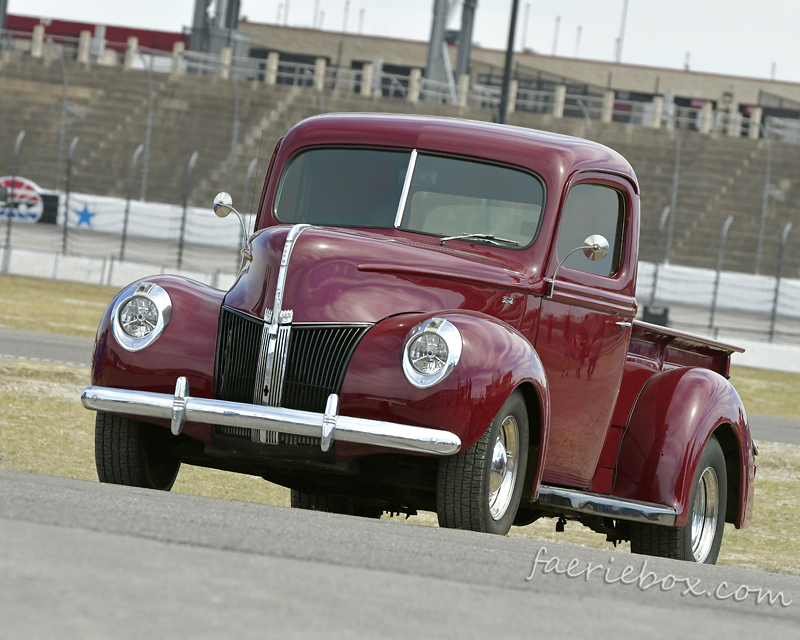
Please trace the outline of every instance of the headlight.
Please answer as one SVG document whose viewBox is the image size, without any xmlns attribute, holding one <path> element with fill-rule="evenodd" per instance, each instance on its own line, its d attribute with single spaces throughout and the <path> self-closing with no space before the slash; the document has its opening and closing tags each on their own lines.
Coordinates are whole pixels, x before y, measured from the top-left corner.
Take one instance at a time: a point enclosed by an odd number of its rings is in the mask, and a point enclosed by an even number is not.
<svg viewBox="0 0 800 640">
<path fill-rule="evenodd" d="M 171 299 L 164 289 L 153 283 L 141 283 L 128 287 L 119 294 L 112 309 L 111 325 L 116 341 L 127 350 L 133 352 L 143 349 L 153 343 L 163 332 L 169 321 L 171 313 Z"/>
<path fill-rule="evenodd" d="M 142 338 L 148 336 L 156 327 L 159 315 L 155 303 L 148 299 L 140 296 L 137 296 L 127 301 L 122 307 L 119 316 L 122 330 L 129 336 L 135 338 Z"/>
<path fill-rule="evenodd" d="M 462 351 L 462 340 L 459 330 L 450 322 L 442 318 L 431 318 L 417 327 L 412 336 L 408 341 L 404 350 L 403 367 L 404 374 L 411 384 L 418 388 L 428 388 L 443 380 L 452 370 L 458 362 Z"/>
</svg>

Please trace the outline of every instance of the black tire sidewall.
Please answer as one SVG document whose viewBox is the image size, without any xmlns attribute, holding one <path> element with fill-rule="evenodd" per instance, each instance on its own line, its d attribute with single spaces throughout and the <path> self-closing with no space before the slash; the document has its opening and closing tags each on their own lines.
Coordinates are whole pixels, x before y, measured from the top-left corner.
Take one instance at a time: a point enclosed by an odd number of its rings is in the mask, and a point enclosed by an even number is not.
<svg viewBox="0 0 800 640">
<path fill-rule="evenodd" d="M 716 437 L 712 435 L 706 444 L 695 471 L 690 497 L 688 519 L 684 529 L 684 558 L 689 561 L 694 561 L 692 549 L 692 521 L 694 502 L 700 478 L 705 469 L 709 467 L 713 468 L 717 476 L 718 483 L 719 507 L 717 525 L 714 540 L 707 556 L 703 562 L 705 564 L 716 564 L 721 545 L 726 517 L 727 493 L 727 472 L 724 453 Z"/>
<path fill-rule="evenodd" d="M 500 535 L 505 535 L 509 532 L 515 518 L 521 500 L 528 461 L 529 435 L 529 425 L 526 405 L 521 392 L 517 390 L 511 394 L 493 421 L 488 431 L 488 442 L 484 472 L 484 499 L 485 519 L 487 532 Z M 492 516 L 489 504 L 489 492 L 491 468 L 491 461 L 494 445 L 504 421 L 509 415 L 513 415 L 518 425 L 518 441 L 517 474 L 511 500 L 503 516 L 496 521 Z"/>
</svg>

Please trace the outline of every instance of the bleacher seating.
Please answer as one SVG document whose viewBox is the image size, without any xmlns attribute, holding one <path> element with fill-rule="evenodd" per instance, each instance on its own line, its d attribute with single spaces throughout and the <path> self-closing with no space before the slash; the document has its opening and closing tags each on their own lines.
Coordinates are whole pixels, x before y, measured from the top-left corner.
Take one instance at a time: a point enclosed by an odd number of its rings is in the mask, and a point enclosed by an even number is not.
<svg viewBox="0 0 800 640">
<path fill-rule="evenodd" d="M 680 130 L 680 177 L 671 261 L 678 265 L 715 268 L 721 228 L 728 215 L 736 217 L 728 235 L 723 269 L 753 273 L 765 175 L 765 141 Z M 153 73 L 154 111 L 147 191 L 147 200 L 182 204 L 186 165 L 193 151 L 200 153 L 191 182 L 189 205 L 208 205 L 216 192 L 227 189 L 233 118 L 232 82 L 209 76 Z M 79 136 L 72 173 L 72 190 L 88 193 L 125 197 L 132 153 L 145 139 L 147 108 L 147 80 L 144 71 L 82 64 L 68 59 L 69 99 L 63 166 L 66 171 L 66 150 L 74 136 Z M 0 64 L 0 174 L 10 174 L 14 141 L 21 128 L 27 131 L 20 155 L 19 174 L 47 188 L 55 188 L 62 91 L 61 70 L 57 59 L 14 56 Z M 274 145 L 293 123 L 319 112 L 318 96 L 312 88 L 237 81 L 240 104 L 237 158 L 230 190 L 237 205 L 241 199 L 248 165 L 260 154 L 256 184 L 256 201 Z M 659 216 L 670 202 L 675 152 L 673 130 L 592 121 L 590 137 L 619 151 L 632 163 L 641 184 L 641 259 L 655 259 Z M 772 141 L 772 183 L 780 187 L 782 200 L 771 198 L 765 231 L 761 273 L 775 274 L 780 234 L 785 223 L 793 220 L 800 209 L 800 189 L 792 188 L 800 171 L 800 146 Z M 490 120 L 492 109 L 465 108 L 421 102 L 407 106 L 400 98 L 365 98 L 349 92 L 323 94 L 324 111 L 377 111 L 422 113 Z M 583 136 L 584 120 L 518 112 L 511 116 L 510 124 Z M 790 250 L 799 241 L 800 227 L 790 236 L 783 276 L 800 276 L 800 253 Z M 140 158 L 133 189 L 134 198 L 139 198 L 142 162 Z M 240 208 L 249 211 L 249 202 Z"/>
</svg>

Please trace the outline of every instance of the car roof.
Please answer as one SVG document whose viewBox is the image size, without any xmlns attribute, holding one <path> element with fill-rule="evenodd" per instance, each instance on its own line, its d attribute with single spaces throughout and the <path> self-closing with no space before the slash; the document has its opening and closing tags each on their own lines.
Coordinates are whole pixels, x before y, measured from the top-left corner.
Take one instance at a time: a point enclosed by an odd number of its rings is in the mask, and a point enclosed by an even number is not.
<svg viewBox="0 0 800 640">
<path fill-rule="evenodd" d="M 635 192 L 639 192 L 637 179 L 631 166 L 619 153 L 601 144 L 580 138 L 521 127 L 462 119 L 412 115 L 364 113 L 334 113 L 311 117 L 296 124 L 283 140 L 283 152 L 292 154 L 303 147 L 317 145 L 356 145 L 386 146 L 460 155 L 521 166 L 542 175 L 549 182 L 553 181 L 563 184 L 572 174 L 592 171 L 621 175 L 631 182 Z"/>
</svg>

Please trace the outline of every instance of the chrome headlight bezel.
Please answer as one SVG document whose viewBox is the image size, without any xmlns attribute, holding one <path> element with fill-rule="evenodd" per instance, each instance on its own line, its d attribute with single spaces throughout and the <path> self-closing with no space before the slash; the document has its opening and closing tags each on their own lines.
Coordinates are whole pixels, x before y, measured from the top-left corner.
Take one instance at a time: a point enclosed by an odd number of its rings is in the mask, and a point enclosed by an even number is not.
<svg viewBox="0 0 800 640">
<path fill-rule="evenodd" d="M 435 317 L 429 319 L 418 325 L 404 346 L 402 367 L 405 377 L 415 388 L 424 389 L 434 386 L 446 378 L 456 366 L 460 358 L 463 347 L 463 341 L 460 333 L 456 326 L 444 318 Z M 430 334 L 436 334 L 444 340 L 448 349 L 446 361 L 442 369 L 434 374 L 425 374 L 418 371 L 411 362 L 410 352 L 414 341 L 425 333 Z"/>
<path fill-rule="evenodd" d="M 153 283 L 145 282 L 132 285 L 123 290 L 117 297 L 112 309 L 111 320 L 112 332 L 118 344 L 128 351 L 137 352 L 147 347 L 160 337 L 168 324 L 171 316 L 172 305 L 170 296 L 163 288 Z M 123 329 L 120 317 L 122 310 L 127 303 L 137 297 L 147 299 L 155 305 L 158 313 L 158 317 L 155 328 L 147 335 L 142 337 L 134 337 L 126 333 Z"/>
</svg>

